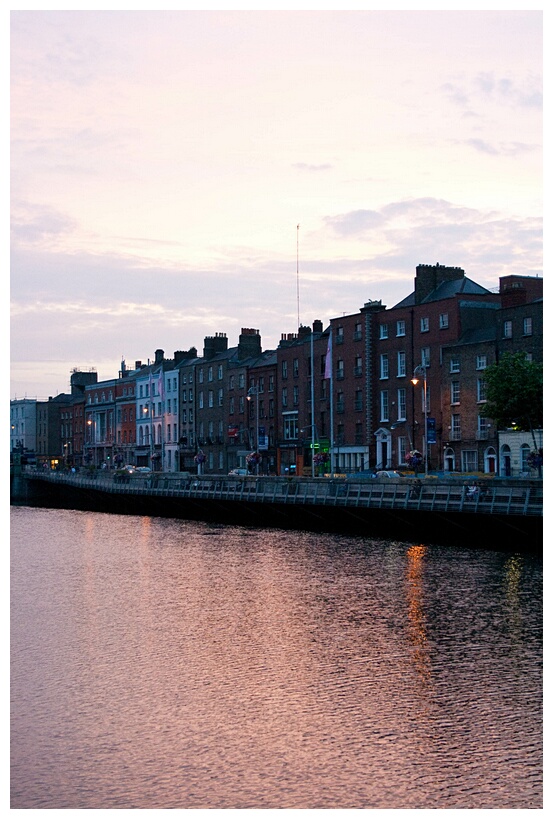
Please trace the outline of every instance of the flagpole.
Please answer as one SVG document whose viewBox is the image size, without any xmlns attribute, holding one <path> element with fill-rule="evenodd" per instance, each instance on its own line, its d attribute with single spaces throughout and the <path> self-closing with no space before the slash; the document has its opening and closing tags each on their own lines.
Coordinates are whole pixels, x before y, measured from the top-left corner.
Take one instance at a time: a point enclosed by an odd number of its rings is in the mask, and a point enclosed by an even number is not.
<svg viewBox="0 0 553 819">
<path fill-rule="evenodd" d="M 298 332 L 300 327 L 300 302 L 299 279 L 299 230 L 300 226 L 298 223 L 297 228 L 297 277 L 296 275 L 297 281 L 297 303 L 298 325 Z"/>
</svg>

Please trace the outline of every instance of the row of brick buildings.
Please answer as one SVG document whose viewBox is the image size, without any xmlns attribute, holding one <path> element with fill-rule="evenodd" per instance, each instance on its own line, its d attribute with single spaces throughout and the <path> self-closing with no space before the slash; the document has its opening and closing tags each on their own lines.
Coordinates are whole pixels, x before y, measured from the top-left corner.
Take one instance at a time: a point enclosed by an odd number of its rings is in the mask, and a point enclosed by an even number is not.
<svg viewBox="0 0 553 819">
<path fill-rule="evenodd" d="M 378 301 L 369 301 L 355 313 L 331 319 L 325 328 L 320 320 L 282 337 L 277 349 L 263 351 L 259 330 L 243 328 L 236 346 L 229 347 L 225 332 L 206 337 L 201 355 L 194 347 L 166 359 L 163 350 L 156 350 L 154 360 L 128 367 L 124 361 L 116 378 L 99 382 L 96 372 L 71 372 L 71 392 L 44 401 L 20 400 L 11 401 L 11 452 L 34 452 L 37 461 L 58 465 L 142 465 L 165 471 L 201 471 L 214 474 L 245 466 L 252 452 L 259 453 L 258 471 L 271 474 L 318 474 L 321 469 L 348 473 L 373 468 L 402 468 L 411 449 L 427 450 L 429 469 L 511 474 L 524 467 L 524 455 L 502 441 L 492 422 L 480 415 L 485 399 L 483 373 L 503 352 L 523 350 L 533 361 L 542 362 L 542 278 L 503 276 L 495 293 L 470 280 L 461 268 L 438 265 L 418 265 L 412 293 L 390 309 Z M 416 367 L 423 377 L 415 387 L 410 380 Z M 319 467 L 316 455 L 329 458 Z"/>
</svg>

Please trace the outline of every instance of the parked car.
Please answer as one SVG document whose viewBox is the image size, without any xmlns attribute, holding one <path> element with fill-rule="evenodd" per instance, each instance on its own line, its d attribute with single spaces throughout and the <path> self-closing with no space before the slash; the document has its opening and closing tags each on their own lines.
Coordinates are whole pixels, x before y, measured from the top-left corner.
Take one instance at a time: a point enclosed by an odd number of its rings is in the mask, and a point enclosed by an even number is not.
<svg viewBox="0 0 553 819">
<path fill-rule="evenodd" d="M 228 472 L 229 476 L 246 476 L 249 474 L 247 468 L 234 468 L 236 469 L 232 469 L 229 473 Z"/>
<path fill-rule="evenodd" d="M 149 473 L 152 471 L 149 467 L 139 466 L 140 467 L 136 467 L 136 472 L 145 473 Z"/>
<path fill-rule="evenodd" d="M 376 478 L 401 478 L 406 477 L 401 473 L 394 470 L 382 470 L 376 472 Z"/>
</svg>

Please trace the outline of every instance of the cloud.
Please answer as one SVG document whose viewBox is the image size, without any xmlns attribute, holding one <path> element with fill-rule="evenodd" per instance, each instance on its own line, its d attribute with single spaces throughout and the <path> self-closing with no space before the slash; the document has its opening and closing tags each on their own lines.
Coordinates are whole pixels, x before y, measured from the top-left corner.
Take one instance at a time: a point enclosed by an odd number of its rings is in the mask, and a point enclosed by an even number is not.
<svg viewBox="0 0 553 819">
<path fill-rule="evenodd" d="M 46 206 L 37 206 L 29 203 L 15 202 L 12 207 L 11 229 L 12 235 L 12 241 L 16 244 L 39 244 L 70 233 L 75 230 L 77 223 L 66 214 L 62 213 L 54 208 Z"/>
<path fill-rule="evenodd" d="M 449 102 L 472 111 L 482 109 L 482 116 L 486 110 L 481 107 L 491 104 L 508 105 L 513 107 L 541 109 L 543 104 L 543 95 L 540 78 L 534 75 L 528 75 L 522 80 L 505 76 L 497 77 L 494 72 L 481 72 L 473 77 L 457 83 L 449 82 L 443 83 L 439 89 Z"/>
<path fill-rule="evenodd" d="M 323 171 L 330 170 L 334 167 L 329 163 L 321 164 L 312 164 L 301 162 L 298 163 L 293 163 L 292 167 L 301 171 L 318 172 Z"/>
<path fill-rule="evenodd" d="M 325 224 L 338 234 L 342 236 L 346 236 L 359 235 L 378 227 L 383 223 L 383 215 L 374 210 L 356 210 L 342 215 L 326 217 Z"/>
<path fill-rule="evenodd" d="M 477 75 L 473 81 L 473 86 L 487 98 L 496 101 L 503 101 L 515 106 L 541 108 L 543 103 L 543 95 L 541 87 L 541 80 L 531 75 L 518 84 L 510 77 L 496 77 L 493 72 L 484 72 Z"/>
</svg>

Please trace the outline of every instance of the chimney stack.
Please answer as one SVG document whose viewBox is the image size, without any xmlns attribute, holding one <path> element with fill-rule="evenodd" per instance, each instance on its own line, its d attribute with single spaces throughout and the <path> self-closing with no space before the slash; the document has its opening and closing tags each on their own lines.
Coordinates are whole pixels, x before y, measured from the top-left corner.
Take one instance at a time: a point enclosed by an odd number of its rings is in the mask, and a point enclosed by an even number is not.
<svg viewBox="0 0 553 819">
<path fill-rule="evenodd" d="M 258 329 L 242 328 L 239 338 L 238 351 L 238 359 L 241 360 L 245 358 L 260 356 L 262 351 L 261 346 L 261 338 Z"/>
</svg>

